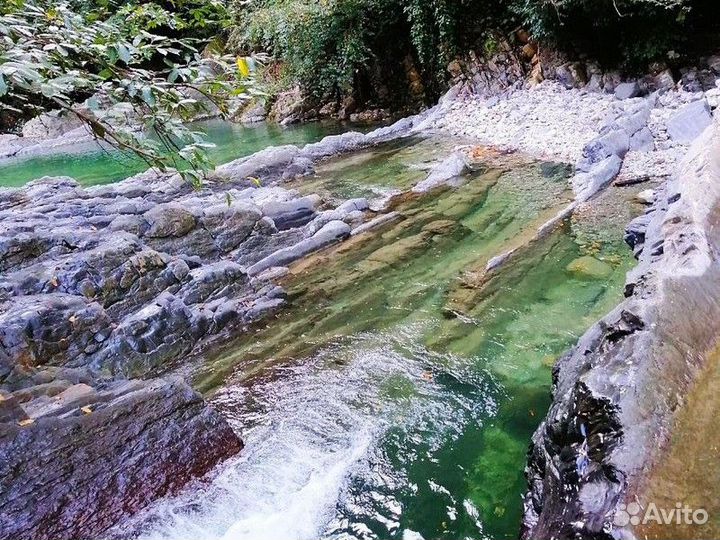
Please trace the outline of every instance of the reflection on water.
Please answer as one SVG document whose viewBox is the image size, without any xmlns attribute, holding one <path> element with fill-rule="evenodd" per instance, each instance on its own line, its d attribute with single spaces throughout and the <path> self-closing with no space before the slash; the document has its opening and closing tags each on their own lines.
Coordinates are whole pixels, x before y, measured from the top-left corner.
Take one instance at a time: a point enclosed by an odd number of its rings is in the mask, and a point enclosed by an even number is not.
<svg viewBox="0 0 720 540">
<path fill-rule="evenodd" d="M 403 219 L 354 238 L 293 267 L 285 283 L 291 306 L 268 325 L 254 329 L 195 370 L 194 379 L 243 436 L 247 446 L 239 457 L 222 466 L 216 480 L 189 487 L 181 496 L 164 500 L 119 531 L 120 535 L 173 539 L 410 539 L 516 538 L 519 530 L 524 462 L 530 436 L 548 407 L 551 364 L 591 323 L 617 303 L 631 256 L 620 246 L 621 228 L 595 220 L 610 243 L 580 241 L 581 223 L 570 224 L 543 240 L 526 245 L 499 273 L 486 277 L 481 270 L 492 256 L 527 242 L 539 225 L 568 201 L 565 169 L 513 159 L 503 167 L 483 167 L 458 188 L 398 199 L 394 206 Z M 360 190 L 393 188 L 393 173 L 402 187 L 422 164 L 432 143 L 411 141 L 335 161 L 310 182 L 331 191 L 355 186 Z"/>
</svg>

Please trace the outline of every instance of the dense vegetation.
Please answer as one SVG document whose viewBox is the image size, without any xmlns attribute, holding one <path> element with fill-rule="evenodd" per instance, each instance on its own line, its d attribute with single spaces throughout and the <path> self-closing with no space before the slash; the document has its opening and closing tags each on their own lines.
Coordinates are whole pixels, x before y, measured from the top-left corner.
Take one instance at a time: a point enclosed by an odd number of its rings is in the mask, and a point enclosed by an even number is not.
<svg viewBox="0 0 720 540">
<path fill-rule="evenodd" d="M 698 0 L 325 0 L 258 0 L 251 2 L 236 0 L 233 12 L 236 17 L 232 42 L 239 51 L 268 50 L 281 60 L 286 78 L 299 81 L 315 95 L 325 97 L 346 93 L 351 89 L 357 92 L 378 80 L 385 84 L 403 74 L 403 59 L 408 55 L 419 64 L 431 99 L 436 97 L 448 61 L 454 56 L 471 48 L 480 52 L 492 48 L 493 36 L 498 30 L 506 34 L 521 26 L 527 28 L 535 38 L 578 53 L 585 53 L 605 64 L 632 70 L 644 70 L 650 62 L 676 60 L 688 48 L 687 37 L 697 38 L 698 29 L 707 27 L 708 20 L 716 20 L 710 1 Z"/>
<path fill-rule="evenodd" d="M 528 29 L 535 38 L 577 55 L 587 55 L 607 65 L 632 70 L 644 70 L 651 61 L 682 62 L 695 46 L 703 49 L 717 34 L 714 0 L 226 0 L 130 0 L 6 0 L 0 7 L 0 104 L 5 125 L 48 109 L 65 109 L 79 116 L 99 138 L 140 155 L 155 166 L 166 167 L 179 155 L 193 165 L 189 174 L 207 167 L 201 137 L 185 128 L 185 122 L 210 104 L 223 113 L 230 102 L 249 98 L 256 88 L 249 76 L 255 54 L 269 52 L 274 58 L 263 79 L 268 92 L 299 83 L 305 92 L 320 102 L 353 95 L 361 101 L 397 106 L 407 103 L 409 75 L 419 74 L 423 100 L 433 101 L 443 89 L 448 61 L 465 51 L 492 52 L 496 35 L 509 35 L 520 26 Z M 83 109 L 75 105 L 92 96 Z"/>
</svg>

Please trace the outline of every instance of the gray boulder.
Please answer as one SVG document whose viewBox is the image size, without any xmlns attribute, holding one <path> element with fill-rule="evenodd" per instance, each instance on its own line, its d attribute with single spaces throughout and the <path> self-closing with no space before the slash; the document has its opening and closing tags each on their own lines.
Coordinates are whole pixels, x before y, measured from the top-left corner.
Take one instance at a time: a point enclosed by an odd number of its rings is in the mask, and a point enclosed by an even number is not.
<svg viewBox="0 0 720 540">
<path fill-rule="evenodd" d="M 683 107 L 668 121 L 667 128 L 668 133 L 674 141 L 685 144 L 689 144 L 705 131 L 706 128 L 712 124 L 712 116 L 708 102 L 704 99 L 690 103 Z"/>
<path fill-rule="evenodd" d="M 623 159 L 629 150 L 630 146 L 630 138 L 625 130 L 619 129 L 615 129 L 596 139 L 587 144 L 583 150 L 583 156 L 577 165 L 577 169 L 584 172 L 588 172 L 599 163 L 613 156 Z"/>
<path fill-rule="evenodd" d="M 641 89 L 638 81 L 627 82 L 618 84 L 615 88 L 614 94 L 616 98 L 620 100 L 624 100 L 634 98 L 641 94 Z"/>
<path fill-rule="evenodd" d="M 617 177 L 622 167 L 623 160 L 616 155 L 612 155 L 593 165 L 588 171 L 577 174 L 572 178 L 572 184 L 578 201 L 587 201 Z"/>
</svg>

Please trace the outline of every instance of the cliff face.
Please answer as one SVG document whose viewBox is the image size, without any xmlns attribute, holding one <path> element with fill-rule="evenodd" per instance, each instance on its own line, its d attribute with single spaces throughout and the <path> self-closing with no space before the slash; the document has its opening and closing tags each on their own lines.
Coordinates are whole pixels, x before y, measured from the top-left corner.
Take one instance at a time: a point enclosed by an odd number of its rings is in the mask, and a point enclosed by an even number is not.
<svg viewBox="0 0 720 540">
<path fill-rule="evenodd" d="M 661 461 L 684 397 L 697 382 L 720 333 L 720 127 L 713 125 L 696 141 L 676 175 L 666 185 L 655 206 L 629 226 L 627 240 L 639 253 L 639 266 L 627 277 L 626 300 L 584 335 L 574 349 L 559 361 L 554 372 L 554 401 L 547 416 L 534 435 L 526 473 L 530 488 L 526 497 L 522 538 L 635 538 L 631 525 L 617 525 L 623 521 L 615 519 L 620 505 L 638 501 L 644 508 L 646 482 L 653 467 Z"/>
</svg>

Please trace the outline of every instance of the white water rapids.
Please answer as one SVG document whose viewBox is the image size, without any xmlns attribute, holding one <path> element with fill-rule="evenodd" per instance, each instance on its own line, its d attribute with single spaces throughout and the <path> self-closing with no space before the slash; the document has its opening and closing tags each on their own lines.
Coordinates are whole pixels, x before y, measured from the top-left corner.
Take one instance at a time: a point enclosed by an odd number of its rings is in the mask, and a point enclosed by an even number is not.
<svg viewBox="0 0 720 540">
<path fill-rule="evenodd" d="M 366 519 L 383 524 L 388 534 L 398 534 L 403 507 L 394 495 L 400 491 L 417 489 L 395 468 L 388 463 L 382 445 L 392 429 L 400 431 L 393 436 L 404 440 L 401 459 L 410 463 L 417 458 L 417 443 L 432 444 L 460 432 L 464 423 L 489 417 L 495 409 L 495 386 L 486 382 L 489 376 L 467 369 L 467 361 L 450 355 L 437 355 L 418 345 L 422 325 L 410 325 L 385 334 L 364 334 L 326 347 L 312 357 L 289 367 L 278 368 L 271 375 L 247 385 L 228 385 L 212 400 L 240 432 L 246 445 L 240 455 L 221 466 L 217 475 L 209 482 L 192 484 L 177 497 L 165 499 L 116 532 L 120 536 L 138 536 L 144 540 L 308 540 L 321 537 L 344 538 L 378 538 L 364 523 Z M 430 374 L 437 370 L 479 380 L 473 396 L 456 395 L 445 388 Z M 400 395 L 389 395 L 387 381 L 401 381 L 405 392 Z M 407 539 L 419 537 L 407 529 L 400 534 Z M 442 479 L 434 479 L 434 485 L 442 485 Z"/>
</svg>

